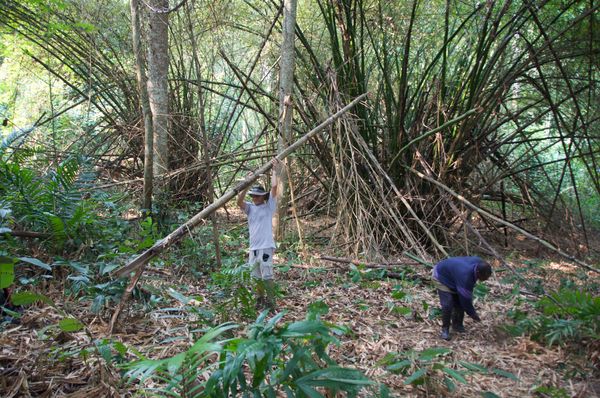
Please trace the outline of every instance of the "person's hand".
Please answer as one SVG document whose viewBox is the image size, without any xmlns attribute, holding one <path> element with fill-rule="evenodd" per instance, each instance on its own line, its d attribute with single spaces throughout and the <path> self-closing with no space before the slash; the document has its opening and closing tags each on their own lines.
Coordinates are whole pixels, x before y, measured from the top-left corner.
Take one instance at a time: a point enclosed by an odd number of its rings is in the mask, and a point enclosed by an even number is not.
<svg viewBox="0 0 600 398">
<path fill-rule="evenodd" d="M 273 169 L 278 173 L 279 173 L 283 165 L 283 162 L 280 160 L 276 158 L 273 158 L 271 161 L 271 162 L 273 165 Z"/>
</svg>

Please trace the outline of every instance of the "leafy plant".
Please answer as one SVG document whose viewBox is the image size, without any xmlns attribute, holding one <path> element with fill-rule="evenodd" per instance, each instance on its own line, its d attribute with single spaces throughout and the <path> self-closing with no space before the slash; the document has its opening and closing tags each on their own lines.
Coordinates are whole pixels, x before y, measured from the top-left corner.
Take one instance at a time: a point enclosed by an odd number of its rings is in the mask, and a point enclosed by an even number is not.
<svg viewBox="0 0 600 398">
<path fill-rule="evenodd" d="M 418 386 L 423 386 L 429 391 L 441 392 L 445 390 L 452 392 L 456 390 L 456 386 L 455 381 L 466 384 L 467 382 L 464 376 L 464 371 L 459 371 L 452 368 L 447 363 L 445 358 L 451 354 L 450 348 L 438 347 L 417 351 L 411 350 L 395 355 L 388 355 L 382 363 L 388 371 L 401 374 L 407 376 L 403 383 Z M 440 384 L 440 376 L 444 386 Z"/>
<path fill-rule="evenodd" d="M 246 337 L 216 340 L 237 325 L 225 324 L 207 331 L 190 349 L 173 357 L 160 360 L 141 360 L 127 365 L 129 379 L 144 380 L 151 377 L 162 382 L 161 393 L 184 397 L 215 397 L 234 396 L 275 397 L 279 393 L 285 392 L 287 396 L 316 398 L 325 396 L 325 391 L 332 395 L 345 391 L 347 397 L 356 397 L 359 391 L 375 384 L 357 370 L 340 367 L 327 353 L 327 347 L 338 342 L 334 334 L 345 330 L 320 320 L 320 316 L 328 310 L 324 303 L 316 303 L 311 307 L 305 320 L 279 326 L 283 312 L 268 320 L 265 311 L 247 328 Z"/>
<path fill-rule="evenodd" d="M 457 388 L 456 382 L 467 385 L 467 375 L 475 373 L 495 374 L 499 376 L 518 380 L 515 375 L 504 370 L 495 368 L 489 369 L 477 363 L 462 361 L 452 361 L 452 350 L 444 347 L 434 347 L 419 351 L 411 350 L 396 354 L 388 354 L 381 363 L 388 371 L 406 376 L 404 384 L 424 387 L 428 392 L 443 395 L 447 392 L 454 392 Z"/>
<path fill-rule="evenodd" d="M 213 284 L 212 286 L 217 290 L 215 293 L 220 304 L 218 310 L 222 319 L 229 320 L 232 313 L 238 313 L 247 318 L 252 318 L 256 316 L 256 311 L 254 307 L 255 299 L 251 290 L 253 282 L 250 274 L 251 270 L 248 264 L 224 264 L 220 270 L 212 273 L 211 277 Z"/>
<path fill-rule="evenodd" d="M 600 315 L 600 297 L 595 297 L 591 294 L 578 289 L 564 288 L 541 299 L 535 303 L 535 307 L 540 313 L 533 316 L 521 310 L 515 310 L 510 314 L 515 321 L 514 325 L 507 326 L 507 330 L 515 335 L 528 334 L 534 339 L 544 342 L 550 345 L 556 344 L 579 343 L 583 340 L 588 339 L 593 340 L 598 339 L 600 328 L 597 320 Z"/>
</svg>

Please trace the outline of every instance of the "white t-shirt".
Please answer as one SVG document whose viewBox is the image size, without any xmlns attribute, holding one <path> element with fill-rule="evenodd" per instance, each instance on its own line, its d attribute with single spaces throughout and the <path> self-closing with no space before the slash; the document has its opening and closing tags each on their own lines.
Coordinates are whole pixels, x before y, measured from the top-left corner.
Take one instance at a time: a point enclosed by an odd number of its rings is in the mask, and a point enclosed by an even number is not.
<svg viewBox="0 0 600 398">
<path fill-rule="evenodd" d="M 248 217 L 250 250 L 255 250 L 271 248 L 276 248 L 275 242 L 273 237 L 272 224 L 272 218 L 277 208 L 277 202 L 276 198 L 270 197 L 268 201 L 258 206 L 251 202 L 245 202 L 245 212 Z"/>
</svg>

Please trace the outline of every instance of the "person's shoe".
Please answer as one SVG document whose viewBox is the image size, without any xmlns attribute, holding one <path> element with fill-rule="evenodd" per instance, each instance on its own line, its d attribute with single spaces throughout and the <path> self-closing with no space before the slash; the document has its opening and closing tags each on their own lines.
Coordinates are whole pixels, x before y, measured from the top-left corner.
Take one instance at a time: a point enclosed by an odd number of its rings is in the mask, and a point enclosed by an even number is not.
<svg viewBox="0 0 600 398">
<path fill-rule="evenodd" d="M 453 325 L 452 327 L 452 331 L 459 333 L 465 333 L 466 331 L 465 327 L 462 325 Z"/>
<path fill-rule="evenodd" d="M 449 331 L 449 328 L 442 328 L 442 330 L 440 336 L 443 339 L 449 341 L 451 339 Z"/>
</svg>

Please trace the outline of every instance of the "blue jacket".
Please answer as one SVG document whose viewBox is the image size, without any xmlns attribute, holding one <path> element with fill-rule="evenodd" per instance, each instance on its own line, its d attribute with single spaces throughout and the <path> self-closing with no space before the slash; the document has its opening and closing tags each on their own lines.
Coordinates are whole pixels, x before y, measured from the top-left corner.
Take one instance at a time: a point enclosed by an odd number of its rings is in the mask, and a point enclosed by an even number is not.
<svg viewBox="0 0 600 398">
<path fill-rule="evenodd" d="M 474 257 L 452 257 L 441 261 L 434 267 L 433 276 L 439 282 L 458 294 L 459 300 L 462 308 L 472 318 L 478 320 L 479 318 L 473 306 L 473 290 L 477 281 L 476 272 L 476 265 L 483 262 L 481 258 L 473 256 Z"/>
</svg>

